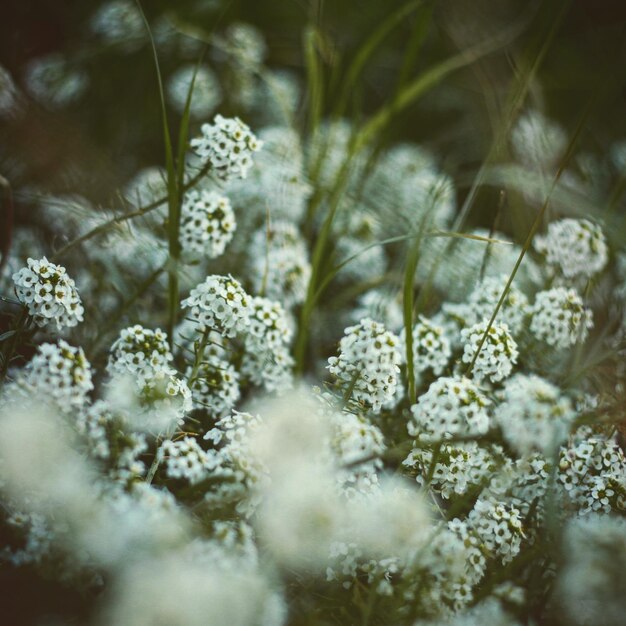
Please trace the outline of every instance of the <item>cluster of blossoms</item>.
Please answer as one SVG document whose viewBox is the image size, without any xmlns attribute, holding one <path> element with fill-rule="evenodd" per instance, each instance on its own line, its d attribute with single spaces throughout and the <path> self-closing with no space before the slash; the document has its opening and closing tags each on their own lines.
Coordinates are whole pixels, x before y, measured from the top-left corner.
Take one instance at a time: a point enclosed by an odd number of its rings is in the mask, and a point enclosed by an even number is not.
<svg viewBox="0 0 626 626">
<path fill-rule="evenodd" d="M 413 327 L 412 337 L 413 365 L 416 377 L 429 369 L 433 375 L 440 376 L 448 365 L 451 355 L 451 347 L 443 327 L 420 315 L 417 322 Z M 401 336 L 402 343 L 405 343 L 404 331 Z M 406 349 L 403 354 L 405 358 Z"/>
<path fill-rule="evenodd" d="M 166 475 L 170 478 L 187 480 L 193 486 L 208 477 L 208 470 L 212 465 L 208 455 L 198 444 L 195 438 L 186 436 L 180 441 L 165 440 L 157 452 L 157 459 L 165 462 L 165 467 Z"/>
<path fill-rule="evenodd" d="M 521 455 L 527 455 L 534 451 L 538 451 L 549 454 L 564 441 L 568 434 L 571 425 L 576 415 L 571 402 L 557 387 L 535 375 L 528 375 L 519 373 L 506 381 L 501 398 L 494 411 L 495 420 L 501 428 L 503 437 L 511 447 Z"/>
<path fill-rule="evenodd" d="M 58 344 L 46 343 L 40 345 L 32 359 L 21 372 L 16 382 L 28 394 L 35 394 L 39 400 L 50 403 L 63 412 L 70 412 L 78 408 L 85 406 L 88 400 L 88 395 L 93 388 L 91 367 L 81 348 L 72 346 L 63 340 L 59 340 Z"/>
<path fill-rule="evenodd" d="M 608 261 L 608 248 L 601 228 L 588 220 L 579 220 L 567 218 L 549 224 L 546 235 L 536 237 L 534 244 L 537 251 L 545 255 L 547 264 L 567 279 L 584 278 L 590 278 L 604 269 Z"/>
<path fill-rule="evenodd" d="M 228 198 L 215 192 L 191 190 L 185 194 L 182 206 L 179 239 L 184 255 L 191 258 L 200 257 L 215 258 L 223 254 L 227 244 L 232 240 L 236 226 L 234 214 Z"/>
<path fill-rule="evenodd" d="M 557 348 L 567 348 L 579 342 L 584 342 L 589 331 L 593 326 L 592 312 L 586 309 L 581 298 L 575 290 L 562 287 L 557 287 L 552 289 L 538 293 L 531 309 L 532 319 L 530 326 L 530 330 L 537 339 Z"/>
<path fill-rule="evenodd" d="M 473 489 L 478 489 L 490 479 L 497 467 L 495 456 L 475 442 L 469 442 L 456 445 L 444 444 L 438 449 L 437 458 L 433 459 L 433 452 L 427 448 L 415 447 L 403 462 L 403 466 L 416 471 L 416 479 L 419 485 L 425 485 L 429 470 L 434 462 L 430 485 L 447 500 L 457 495 L 462 495 Z"/>
<path fill-rule="evenodd" d="M 38 326 L 43 327 L 53 323 L 58 330 L 68 327 L 72 327 L 83 321 L 83 314 L 84 310 L 73 280 L 67 274 L 66 270 L 61 266 L 51 263 L 44 257 L 40 260 L 29 258 L 26 266 L 13 275 L 15 291 L 19 300 L 27 307 L 29 314 Z"/>
<path fill-rule="evenodd" d="M 216 115 L 213 124 L 202 124 L 202 136 L 191 140 L 191 145 L 204 164 L 210 164 L 212 171 L 218 179 L 224 182 L 239 178 L 245 178 L 252 163 L 252 154 L 261 149 L 262 143 L 256 138 L 247 125 L 237 118 L 225 118 L 220 115 Z"/>
<path fill-rule="evenodd" d="M 409 434 L 424 441 L 448 439 L 458 436 L 474 436 L 485 434 L 490 426 L 490 419 L 487 408 L 492 403 L 472 381 L 466 378 L 441 377 L 431 384 L 426 393 L 420 396 L 415 404 L 411 407 L 412 417 L 408 424 Z"/>
<path fill-rule="evenodd" d="M 254 297 L 251 304 L 250 324 L 244 341 L 244 353 L 241 366 L 241 372 L 255 385 L 264 387 L 267 392 L 283 391 L 291 387 L 291 372 L 294 362 L 289 352 L 289 346 L 292 334 L 286 313 L 280 303 L 261 297 Z"/>
<path fill-rule="evenodd" d="M 218 356 L 209 354 L 198 366 L 196 373 L 192 378 L 190 369 L 188 374 L 195 407 L 207 409 L 210 414 L 220 416 L 229 411 L 235 406 L 240 397 L 240 375 L 232 364 Z"/>
<path fill-rule="evenodd" d="M 182 301 L 181 305 L 184 309 L 188 309 L 188 316 L 202 329 L 214 330 L 226 337 L 232 337 L 246 329 L 250 322 L 250 299 L 238 281 L 231 276 L 210 275 L 205 280 L 191 291 L 189 297 Z"/>
<path fill-rule="evenodd" d="M 479 381 L 485 378 L 489 379 L 493 382 L 498 382 L 509 376 L 517 360 L 518 354 L 517 344 L 512 337 L 506 324 L 494 323 L 488 326 L 489 322 L 485 320 L 469 328 L 464 329 L 461 333 L 461 337 L 465 345 L 462 359 L 464 363 L 473 363 L 472 375 Z"/>
<path fill-rule="evenodd" d="M 189 110 L 191 116 L 195 118 L 208 117 L 219 104 L 222 98 L 221 88 L 217 78 L 214 73 L 209 67 L 203 66 L 198 67 L 194 64 L 180 67 L 169 79 L 167 85 L 167 93 L 169 101 L 175 110 L 180 114 L 184 112 L 190 88 L 193 80 L 193 90 Z"/>
<path fill-rule="evenodd" d="M 328 358 L 328 370 L 341 384 L 351 387 L 354 400 L 371 408 L 375 413 L 379 412 L 383 405 L 393 400 L 398 383 L 399 366 L 401 359 L 398 348 L 399 339 L 380 324 L 366 317 L 357 325 L 346 328 L 345 333 L 339 344 L 339 356 Z"/>
<path fill-rule="evenodd" d="M 311 268 L 305 243 L 297 228 L 291 222 L 281 221 L 271 224 L 269 229 L 261 228 L 253 236 L 250 248 L 250 261 L 251 277 L 255 290 L 265 294 L 269 298 L 280 301 L 287 309 L 304 301 L 311 272 Z"/>
<path fill-rule="evenodd" d="M 159 372 L 172 372 L 171 362 L 174 358 L 170 351 L 166 334 L 159 329 L 153 330 L 147 329 L 140 325 L 135 325 L 122 330 L 118 338 L 111 347 L 107 369 L 112 376 L 119 375 L 130 375 L 143 383 Z"/>
</svg>

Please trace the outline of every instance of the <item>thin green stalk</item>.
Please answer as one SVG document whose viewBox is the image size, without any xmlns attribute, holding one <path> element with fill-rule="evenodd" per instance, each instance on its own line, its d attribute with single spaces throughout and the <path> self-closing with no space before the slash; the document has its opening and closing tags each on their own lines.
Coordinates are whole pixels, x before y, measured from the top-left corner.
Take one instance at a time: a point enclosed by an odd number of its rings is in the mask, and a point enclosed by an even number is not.
<svg viewBox="0 0 626 626">
<path fill-rule="evenodd" d="M 550 203 L 552 193 L 556 187 L 563 172 L 573 153 L 574 147 L 590 112 L 594 99 L 592 98 L 585 110 L 571 139 L 566 153 L 556 173 L 550 190 L 540 210 L 537 214 L 529 232 L 523 247 L 488 323 L 481 337 L 473 357 L 466 370 L 466 375 L 470 376 L 477 359 L 498 313 L 503 304 L 512 284 L 518 270 L 526 254 L 530 247 L 535 234 L 542 222 L 545 213 Z"/>
</svg>

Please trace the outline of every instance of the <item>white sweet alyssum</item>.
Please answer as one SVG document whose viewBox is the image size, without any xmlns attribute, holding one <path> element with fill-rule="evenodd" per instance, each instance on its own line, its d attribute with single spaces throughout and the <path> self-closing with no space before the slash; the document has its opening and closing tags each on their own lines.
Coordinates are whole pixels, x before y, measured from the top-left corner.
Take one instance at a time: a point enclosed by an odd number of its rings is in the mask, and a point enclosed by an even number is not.
<svg viewBox="0 0 626 626">
<path fill-rule="evenodd" d="M 419 397 L 417 403 L 411 407 L 412 417 L 407 426 L 409 434 L 424 441 L 433 441 L 449 439 L 455 436 L 474 436 L 486 433 L 490 425 L 490 419 L 486 408 L 492 403 L 472 381 L 466 378 L 446 377 L 441 377 L 430 385 L 428 391 Z"/>
<path fill-rule="evenodd" d="M 58 344 L 46 343 L 39 346 L 36 353 L 26 367 L 21 371 L 17 381 L 27 392 L 36 394 L 39 399 L 50 402 L 63 412 L 69 412 L 75 409 L 83 407 L 87 402 L 89 393 L 93 388 L 91 368 L 81 348 L 72 346 L 63 340 L 59 340 Z"/>
<path fill-rule="evenodd" d="M 563 287 L 556 287 L 546 291 L 539 292 L 531 309 L 532 319 L 530 326 L 530 330 L 537 339 L 557 348 L 565 349 L 579 342 L 584 342 L 589 331 L 593 326 L 592 312 L 584 307 L 582 299 L 574 289 L 567 289 Z"/>
<path fill-rule="evenodd" d="M 210 466 L 209 457 L 193 437 L 186 436 L 181 440 L 173 441 L 169 439 L 164 441 L 157 453 L 158 458 L 165 461 L 165 473 L 170 478 L 187 480 L 192 486 L 206 479 L 209 475 L 208 470 Z"/>
<path fill-rule="evenodd" d="M 211 354 L 198 367 L 195 376 L 189 382 L 195 408 L 204 408 L 213 416 L 220 416 L 234 408 L 241 395 L 240 388 L 240 375 L 232 364 L 225 360 Z M 191 375 L 190 369 L 187 376 Z"/>
<path fill-rule="evenodd" d="M 413 356 L 413 367 L 417 378 L 423 372 L 430 370 L 436 376 L 440 376 L 448 364 L 451 354 L 450 343 L 445 334 L 443 327 L 420 315 L 417 322 L 413 328 L 413 342 L 412 346 Z M 407 359 L 405 345 L 404 330 L 401 335 L 403 362 Z"/>
<path fill-rule="evenodd" d="M 311 272 L 311 268 L 305 243 L 296 226 L 288 221 L 279 221 L 271 224 L 271 228 L 261 228 L 253 236 L 249 251 L 249 261 L 252 281 L 255 291 L 264 293 L 268 297 L 282 303 L 287 309 L 304 301 Z"/>
<path fill-rule="evenodd" d="M 153 330 L 147 329 L 140 325 L 135 325 L 122 330 L 118 338 L 111 347 L 107 369 L 110 375 L 119 375 L 130 374 L 143 381 L 152 378 L 156 372 L 173 372 L 171 365 L 173 358 L 167 340 L 167 334 L 159 329 Z"/>
<path fill-rule="evenodd" d="M 509 376 L 519 354 L 516 343 L 509 332 L 508 327 L 505 323 L 500 324 L 494 321 L 487 331 L 486 337 L 474 362 L 472 374 L 478 381 L 487 378 L 494 382 L 498 382 Z M 461 331 L 461 337 L 465 344 L 462 360 L 465 363 L 471 363 L 477 353 L 478 348 L 489 322 L 486 319 L 481 322 Z"/>
<path fill-rule="evenodd" d="M 545 255 L 547 263 L 567 279 L 584 278 L 590 278 L 604 269 L 608 261 L 608 247 L 602 229 L 597 224 L 585 219 L 576 219 L 566 218 L 549 224 L 546 235 L 536 237 L 534 244 L 537 251 Z"/>
<path fill-rule="evenodd" d="M 227 337 L 232 337 L 246 329 L 250 323 L 249 319 L 251 310 L 250 306 L 251 300 L 238 281 L 231 276 L 210 275 L 200 284 L 193 289 L 188 298 L 182 301 L 181 306 L 189 311 L 187 315 L 195 321 L 201 329 L 215 330 Z"/>
<path fill-rule="evenodd" d="M 235 216 L 228 198 L 215 192 L 207 191 L 190 190 L 185 195 L 181 210 L 181 218 L 179 238 L 183 255 L 190 258 L 199 257 L 215 258 L 223 254 L 227 244 L 232 240 L 236 227 Z"/>
<path fill-rule="evenodd" d="M 398 384 L 399 366 L 401 359 L 398 348 L 399 340 L 394 334 L 386 330 L 383 325 L 365 317 L 359 324 L 346 328 L 339 345 L 339 356 L 328 358 L 328 369 L 343 388 L 352 387 L 352 398 L 357 402 L 371 408 L 375 414 L 380 412 L 382 405 L 393 398 Z"/>
<path fill-rule="evenodd" d="M 53 323 L 58 330 L 68 327 L 73 327 L 83 320 L 83 314 L 84 310 L 73 280 L 68 276 L 64 267 L 51 263 L 44 257 L 40 260 L 28 259 L 27 266 L 14 274 L 13 279 L 17 297 L 28 309 L 29 314 L 38 326 L 43 327 Z"/>
<path fill-rule="evenodd" d="M 567 436 L 570 427 L 576 415 L 571 402 L 557 387 L 538 376 L 519 373 L 507 380 L 502 393 L 503 399 L 496 407 L 494 413 L 495 419 L 502 431 L 502 435 L 509 445 L 521 455 L 527 455 L 535 451 L 551 454 Z"/>
<path fill-rule="evenodd" d="M 247 173 L 253 162 L 251 156 L 262 148 L 262 142 L 257 139 L 248 126 L 238 118 L 225 118 L 220 115 L 216 115 L 212 124 L 203 124 L 201 128 L 202 135 L 191 140 L 191 145 L 201 159 L 203 163 L 210 164 L 212 173 L 223 182 L 239 178 L 246 178 Z"/>
</svg>

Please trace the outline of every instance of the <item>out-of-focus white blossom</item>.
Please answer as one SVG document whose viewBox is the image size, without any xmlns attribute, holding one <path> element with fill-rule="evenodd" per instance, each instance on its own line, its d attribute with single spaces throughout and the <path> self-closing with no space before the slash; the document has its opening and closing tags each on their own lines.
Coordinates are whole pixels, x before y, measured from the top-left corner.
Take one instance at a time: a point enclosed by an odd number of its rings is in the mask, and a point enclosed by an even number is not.
<svg viewBox="0 0 626 626">
<path fill-rule="evenodd" d="M 208 66 L 184 65 L 174 72 L 169 78 L 166 86 L 168 99 L 175 111 L 180 114 L 184 112 L 192 80 L 194 80 L 192 95 L 189 109 L 191 118 L 206 118 L 212 114 L 222 100 L 222 92 L 219 82 L 215 74 Z"/>
</svg>

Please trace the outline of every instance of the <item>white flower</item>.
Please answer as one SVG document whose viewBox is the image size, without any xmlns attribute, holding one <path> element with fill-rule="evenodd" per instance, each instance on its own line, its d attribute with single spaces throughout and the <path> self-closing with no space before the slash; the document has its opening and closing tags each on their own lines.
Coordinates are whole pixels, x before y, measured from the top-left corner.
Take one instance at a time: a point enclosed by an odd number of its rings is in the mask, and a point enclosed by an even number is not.
<svg viewBox="0 0 626 626">
<path fill-rule="evenodd" d="M 189 310 L 188 315 L 203 329 L 214 330 L 227 337 L 232 337 L 241 332 L 249 326 L 250 306 L 250 298 L 243 289 L 238 281 L 231 276 L 209 275 L 205 281 L 194 288 L 187 299 L 181 302 L 182 307 Z"/>
<path fill-rule="evenodd" d="M 592 312 L 584 307 L 582 299 L 574 289 L 567 289 L 563 287 L 557 287 L 546 291 L 539 292 L 531 309 L 532 317 L 530 328 L 531 332 L 539 339 L 556 348 L 567 348 L 579 342 L 585 342 L 589 329 L 593 327 Z"/>
<path fill-rule="evenodd" d="M 208 117 L 219 104 L 222 98 L 222 94 L 219 82 L 214 72 L 207 66 L 198 67 L 194 64 L 182 66 L 171 75 L 167 83 L 167 91 L 168 99 L 174 109 L 180 114 L 184 112 L 191 82 L 195 77 L 191 101 L 189 110 L 191 117 L 196 118 Z"/>
<path fill-rule="evenodd" d="M 180 440 L 175 441 L 169 440 L 165 440 L 158 450 L 157 454 L 157 458 L 165 461 L 165 469 L 166 475 L 170 478 L 179 479 L 183 479 L 194 485 L 206 479 L 209 475 L 208 471 L 211 466 L 208 455 L 198 444 L 195 438 L 187 436 Z"/>
<path fill-rule="evenodd" d="M 36 324 L 42 328 L 53 322 L 59 330 L 68 327 L 73 327 L 83 320 L 83 307 L 74 282 L 67 274 L 64 267 L 51 263 L 44 257 L 40 260 L 29 258 L 26 266 L 13 275 L 14 284 L 17 297 L 28 309 Z"/>
<path fill-rule="evenodd" d="M 436 376 L 440 376 L 448 364 L 451 354 L 450 344 L 443 328 L 419 314 L 417 322 L 413 327 L 412 340 L 413 364 L 416 380 L 422 372 L 429 370 Z M 406 350 L 403 344 L 402 349 L 402 360 L 406 363 Z M 406 343 L 404 329 L 401 334 L 401 340 L 404 345 Z"/>
<path fill-rule="evenodd" d="M 159 372 L 175 373 L 170 364 L 173 359 L 167 340 L 167 335 L 159 329 L 153 330 L 147 329 L 140 325 L 136 325 L 122 330 L 119 337 L 111 347 L 107 370 L 112 375 L 121 375 L 129 373 L 145 382 Z"/>
<path fill-rule="evenodd" d="M 240 397 L 240 375 L 230 362 L 209 354 L 199 366 L 194 379 L 189 381 L 190 388 L 193 396 L 194 408 L 206 408 L 212 416 L 220 416 L 233 409 Z M 189 377 L 191 368 L 186 372 Z"/>
<path fill-rule="evenodd" d="M 602 230 L 599 226 L 588 220 L 566 218 L 549 224 L 546 235 L 536 237 L 534 244 L 537 251 L 545 255 L 547 263 L 558 271 L 567 279 L 580 278 L 589 278 L 603 270 L 608 261 L 608 247 Z"/>
<path fill-rule="evenodd" d="M 509 332 L 507 324 L 494 322 L 490 327 L 474 363 L 472 374 L 479 381 L 487 377 L 493 382 L 498 382 L 509 376 L 519 354 L 516 343 Z M 487 319 L 461 331 L 461 338 L 465 343 L 462 361 L 466 363 L 471 363 L 475 356 L 488 324 Z"/>
<path fill-rule="evenodd" d="M 231 240 L 234 234 L 236 227 L 235 217 L 228 198 L 220 195 L 215 192 L 191 190 L 185 194 L 182 206 L 179 238 L 183 255 L 190 258 L 199 257 L 215 258 L 223 254 L 226 246 Z"/>
<path fill-rule="evenodd" d="M 487 408 L 490 404 L 490 400 L 485 396 L 473 382 L 466 378 L 441 377 L 431 384 L 427 392 L 418 398 L 417 403 L 411 407 L 412 417 L 407 426 L 410 435 L 417 436 L 420 440 L 429 441 L 447 439 L 457 436 L 467 436 L 484 434 L 488 431 L 490 424 Z"/>
<path fill-rule="evenodd" d="M 37 58 L 29 62 L 25 71 L 25 84 L 28 91 L 39 103 L 52 108 L 57 108 L 65 106 L 77 100 L 85 91 L 89 82 L 88 74 L 83 69 L 73 69 L 68 62 L 61 54 L 55 53 L 43 57 Z"/>
<path fill-rule="evenodd" d="M 549 455 L 566 438 L 571 424 L 576 416 L 570 400 L 561 394 L 557 387 L 535 375 L 517 374 L 506 382 L 502 393 L 503 401 L 498 404 L 494 413 L 496 419 L 508 444 L 521 455 L 526 455 L 533 451 L 539 451 Z"/>
<path fill-rule="evenodd" d="M 83 407 L 88 402 L 88 394 L 93 388 L 91 368 L 81 348 L 72 346 L 63 340 L 59 340 L 58 344 L 45 343 L 39 346 L 36 353 L 31 360 L 19 374 L 16 383 L 24 390 L 30 394 L 34 394 L 43 402 L 49 401 L 63 412 L 69 413 L 73 410 Z"/>
<path fill-rule="evenodd" d="M 398 384 L 399 365 L 401 358 L 398 348 L 399 340 L 394 334 L 386 330 L 383 325 L 365 317 L 358 325 L 347 327 L 339 345 L 339 357 L 329 357 L 327 368 L 344 389 L 352 388 L 351 395 L 354 400 L 372 409 L 374 413 L 379 413 L 383 404 L 393 398 Z"/>
<path fill-rule="evenodd" d="M 220 115 L 216 115 L 213 124 L 202 124 L 202 136 L 191 140 L 191 145 L 204 163 L 210 163 L 213 173 L 221 180 L 225 182 L 237 178 L 245 178 L 249 169 L 252 165 L 252 154 L 261 149 L 262 143 L 253 135 L 248 126 L 243 123 L 239 118 L 225 118 Z"/>
</svg>

